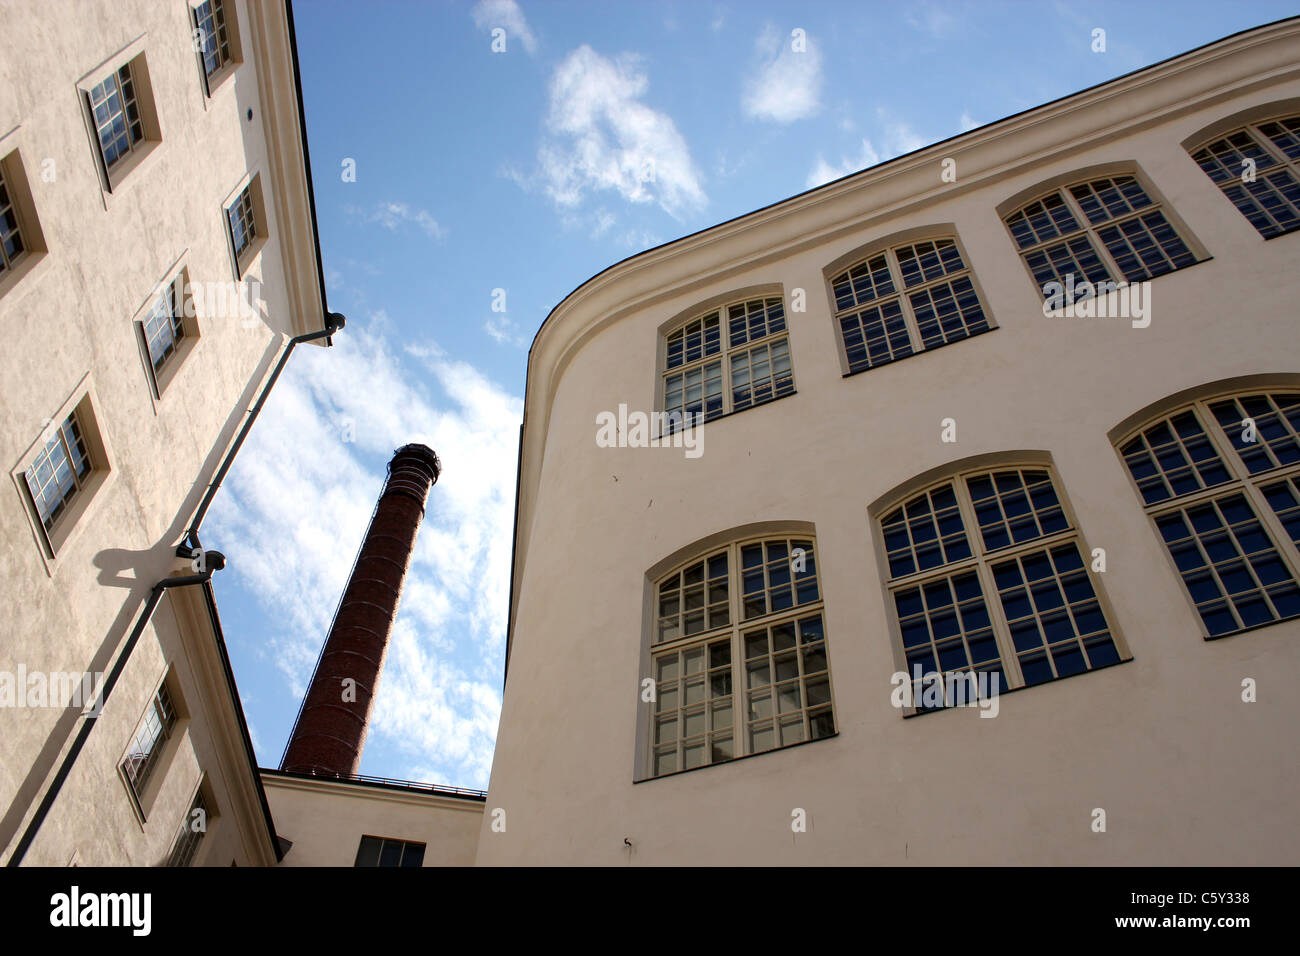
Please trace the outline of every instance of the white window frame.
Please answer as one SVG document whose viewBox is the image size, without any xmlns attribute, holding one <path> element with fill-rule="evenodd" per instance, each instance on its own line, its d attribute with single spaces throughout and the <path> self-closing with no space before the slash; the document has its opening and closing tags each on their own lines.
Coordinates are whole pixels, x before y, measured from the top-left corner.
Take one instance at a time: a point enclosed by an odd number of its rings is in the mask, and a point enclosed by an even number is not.
<svg viewBox="0 0 1300 956">
<path fill-rule="evenodd" d="M 648 593 L 650 630 L 645 658 L 646 675 L 656 683 L 655 701 L 642 701 L 644 721 L 637 781 L 656 779 L 833 737 L 838 733 L 826 621 L 824 575 L 817 558 L 816 536 L 807 531 L 774 530 L 727 540 L 692 551 L 691 557 L 651 581 Z M 708 603 L 708 561 L 724 552 L 727 556 L 727 623 L 694 632 L 660 641 L 660 587 L 702 561 L 705 566 L 705 607 Z M 817 600 L 744 618 L 744 586 L 743 549 L 756 544 L 762 547 L 764 595 L 772 590 L 768 572 L 766 544 L 784 541 L 788 553 L 783 561 L 795 567 L 790 552 L 794 541 L 808 544 L 805 560 L 818 589 Z M 792 656 L 798 672 L 784 681 L 774 680 L 771 629 L 788 625 L 793 627 L 796 643 L 780 651 Z M 746 636 L 768 630 L 768 681 L 748 687 L 751 666 L 761 669 L 760 656 L 746 660 Z M 824 669 L 808 673 L 798 621 L 820 617 L 821 636 L 812 652 L 824 658 Z M 686 684 L 697 672 L 685 670 L 684 653 L 702 650 L 703 698 L 686 701 Z M 796 684 L 800 703 L 796 710 L 780 713 L 781 702 L 774 696 L 779 684 Z M 684 740 L 703 745 L 703 763 L 685 767 Z M 757 749 L 752 739 L 754 725 L 769 724 L 774 745 Z M 710 666 L 710 646 L 726 641 L 730 657 L 725 665 Z M 749 695 L 767 690 L 769 711 L 751 715 Z M 782 745 L 780 738 L 783 721 L 792 727 L 797 717 L 802 738 Z M 657 755 L 672 747 L 676 756 L 674 769 L 656 772 Z M 716 697 L 710 691 L 714 678 L 726 672 L 731 691 Z M 730 728 L 712 728 L 713 712 L 726 708 L 730 711 Z M 676 657 L 679 676 L 664 678 L 659 661 Z M 703 716 L 703 730 L 687 734 L 682 722 L 689 716 Z M 663 692 L 675 681 L 682 701 L 671 709 Z M 829 717 L 829 730 L 813 736 L 812 720 L 822 715 Z M 713 746 L 729 739 L 731 754 L 714 760 Z M 807 695 L 809 686 L 823 687 L 826 697 L 810 705 Z M 660 720 L 674 722 L 674 737 L 660 735 Z M 797 598 L 796 573 L 789 574 L 792 598 Z"/>
<path fill-rule="evenodd" d="M 711 378 L 706 377 L 709 366 L 717 364 L 719 368 L 721 408 L 709 417 L 695 417 L 695 422 L 715 421 L 728 415 L 797 394 L 789 329 L 789 316 L 783 293 L 776 290 L 727 296 L 711 306 L 692 309 L 688 317 L 673 322 L 660 333 L 660 352 L 656 407 L 670 416 L 688 407 L 686 377 L 695 371 L 701 374 L 701 402 L 705 401 L 703 388 Z M 669 368 L 668 363 L 672 339 L 691 326 L 715 316 L 719 327 L 719 347 L 717 351 Z M 751 395 L 749 403 L 736 408 L 734 394 L 733 361 L 758 350 L 766 349 L 767 376 L 771 382 L 772 396 L 755 401 L 752 392 L 752 360 L 750 366 Z M 780 306 L 782 328 L 733 345 L 730 328 L 732 307 L 746 307 L 760 300 L 767 309 L 774 302 Z M 670 380 L 678 376 L 682 379 L 682 402 L 680 408 L 669 409 Z M 784 350 L 784 368 L 779 378 L 774 370 L 773 349 L 779 346 Z M 674 422 L 670 427 L 682 427 Z"/>
<path fill-rule="evenodd" d="M 237 7 L 234 0 L 192 0 L 189 4 L 192 44 L 196 57 L 200 81 L 204 93 L 205 109 L 208 101 L 218 91 L 243 63 L 242 47 Z M 217 36 L 209 38 L 210 30 L 201 11 L 206 2 L 209 7 Z M 206 55 L 210 52 L 215 53 L 220 64 L 209 73 Z M 223 28 L 225 32 L 225 52 L 223 55 L 220 33 Z"/>
<path fill-rule="evenodd" d="M 1036 457 L 981 456 L 938 476 L 907 483 L 870 507 L 877 560 L 879 567 L 897 672 L 905 674 L 916 695 L 921 690 L 914 681 L 895 596 L 899 592 L 924 586 L 971 572 L 976 573 L 1005 682 L 1002 693 L 1051 684 L 1070 676 L 1078 676 L 1133 659 L 1113 608 L 1096 573 L 1091 570 L 1092 554 L 1079 527 L 1059 474 L 1050 462 Z M 1026 683 L 992 566 L 1038 552 L 1049 552 L 1072 543 L 1077 549 L 1119 660 L 1067 675 L 1058 675 L 1031 685 Z M 1066 526 L 1053 532 L 987 549 L 967 482 L 968 478 L 1010 472 L 1043 471 L 1048 475 Z M 886 542 L 885 520 L 921 495 L 928 495 L 949 485 L 953 488 L 965 536 L 971 552 L 968 556 L 893 577 Z M 912 705 L 901 709 L 905 718 L 926 712 L 916 705 L 920 699 L 914 696 Z M 969 673 L 973 666 L 967 649 L 967 666 L 955 671 L 944 670 L 937 673 Z M 1057 668 L 1050 652 L 1045 652 L 1053 675 Z M 964 621 L 958 632 L 965 645 L 967 635 Z M 1053 578 L 1059 580 L 1060 574 L 1053 570 Z"/>
<path fill-rule="evenodd" d="M 222 221 L 232 261 L 234 278 L 240 282 L 251 269 L 269 238 L 269 225 L 260 172 L 251 170 L 222 202 Z M 251 219 L 254 235 L 241 251 L 237 248 L 231 221 L 231 213 L 243 204 L 247 194 L 247 205 L 251 210 Z"/>
<path fill-rule="evenodd" d="M 1113 440 L 1113 446 L 1138 503 L 1147 515 L 1150 528 L 1173 573 L 1180 591 L 1197 623 L 1204 640 L 1218 640 L 1298 619 L 1285 617 L 1211 636 L 1159 527 L 1158 520 L 1180 510 L 1205 504 L 1237 494 L 1243 494 L 1275 550 L 1295 581 L 1300 583 L 1300 545 L 1294 541 L 1262 490 L 1263 486 L 1291 480 L 1300 485 L 1300 463 L 1277 466 L 1252 474 L 1236 451 L 1230 436 L 1219 422 L 1210 406 L 1226 400 L 1281 393 L 1300 394 L 1300 389 L 1293 385 L 1255 384 L 1211 391 L 1144 416 Z M 1211 445 L 1230 475 L 1229 480 L 1148 504 L 1125 459 L 1123 448 L 1146 431 L 1189 411 L 1194 413 Z"/>
<path fill-rule="evenodd" d="M 17 231 L 24 248 L 11 259 L 6 255 L 7 268 L 0 272 L 0 297 L 12 289 L 41 262 L 45 259 L 48 250 L 40 224 L 29 182 L 22 158 L 24 136 L 18 128 L 0 138 L 0 176 L 3 180 L 13 218 L 17 221 Z"/>
<path fill-rule="evenodd" d="M 1188 154 L 1203 172 L 1257 234 L 1266 241 L 1300 231 L 1300 204 L 1283 196 L 1282 200 L 1292 207 L 1298 218 L 1294 225 L 1266 237 L 1227 193 L 1230 183 L 1239 188 L 1245 188 L 1239 177 L 1245 171 L 1240 168 L 1234 170 L 1236 178 L 1222 182 L 1216 181 L 1201 165 L 1196 155 L 1219 142 L 1241 134 L 1246 135 L 1258 149 L 1274 160 L 1275 165 L 1256 173 L 1256 178 L 1266 178 L 1283 171 L 1289 174 L 1294 183 L 1300 184 L 1300 158 L 1291 158 L 1268 136 L 1259 127 L 1271 123 L 1284 123 L 1300 119 L 1300 113 L 1285 112 L 1272 116 L 1265 116 L 1245 122 L 1224 132 L 1200 139 L 1196 145 L 1187 148 Z"/>
<path fill-rule="evenodd" d="M 26 450 L 11 474 L 29 521 L 47 572 L 52 575 L 57 567 L 59 558 L 68 548 L 86 525 L 93 507 L 97 507 L 109 483 L 116 476 L 111 449 L 97 419 L 96 409 L 101 407 L 92 381 L 87 374 L 64 403 L 43 425 L 41 433 Z M 79 483 L 78 492 L 69 498 L 66 509 L 47 529 L 27 484 L 26 471 L 39 456 L 56 429 L 74 413 L 88 453 L 92 468 Z"/>
<path fill-rule="evenodd" d="M 77 91 L 82 107 L 82 113 L 101 185 L 101 193 L 106 210 L 110 205 L 110 198 L 120 193 L 124 184 L 135 179 L 134 172 L 142 167 L 149 158 L 155 155 L 163 138 L 145 48 L 147 36 L 142 36 L 86 74 L 77 82 Z M 91 97 L 92 91 L 111 76 L 115 78 L 124 67 L 130 72 L 142 135 L 138 141 L 130 141 L 129 149 L 109 166 L 104 154 Z"/>
<path fill-rule="evenodd" d="M 931 227 L 918 232 L 910 231 L 882 239 L 839 260 L 824 271 L 828 300 L 830 304 L 843 377 L 860 374 L 995 330 L 998 326 L 979 283 L 971 260 L 955 229 Z M 926 347 L 910 296 L 953 282 L 960 278 L 969 279 L 987 328 Z M 894 300 L 898 302 L 910 352 L 880 362 L 853 369 L 849 356 L 842 321 L 846 317 L 856 315 L 865 309 L 882 306 Z M 963 265 L 961 269 L 925 280 L 913 287 L 905 287 L 898 251 L 930 243 L 937 245 L 946 242 L 953 245 Z M 883 256 L 893 291 L 861 303 L 852 303 L 840 308 L 835 289 L 837 280 Z"/>
<path fill-rule="evenodd" d="M 185 263 L 186 254 L 169 269 L 164 279 L 158 283 L 132 319 L 132 323 L 156 415 L 158 405 L 200 339 L 202 332 L 197 316 L 198 303 L 190 284 L 188 267 Z M 159 303 L 165 297 L 171 298 L 172 328 L 179 326 L 180 334 L 173 339 L 172 351 L 158 365 L 154 363 L 148 335 L 148 326 Z"/>
<path fill-rule="evenodd" d="M 1117 290 L 1135 281 L 1152 281 L 1181 271 L 1210 258 L 1207 251 L 1173 207 L 1139 168 L 1123 164 L 1076 170 L 1033 187 L 999 206 L 999 215 L 1011 243 L 1040 298 L 1046 301 L 1048 297 L 1029 263 L 1030 256 L 1054 246 L 1084 238 L 1107 275 L 1096 282 L 1111 282 Z M 1192 256 L 1192 261 L 1153 276 L 1130 280 L 1123 273 L 1099 232 L 1152 213 L 1159 212 Z M 1075 188 L 1118 179 L 1132 179 L 1147 197 L 1148 204 L 1113 216 L 1099 223 L 1093 224 L 1072 192 Z M 1073 231 L 1037 241 L 1022 249 L 1009 221 L 1024 212 L 1029 206 L 1059 197 L 1077 225 Z M 1078 302 L 1097 294 L 1095 290 L 1075 295 L 1073 301 Z M 1081 274 L 1075 277 L 1075 286 L 1081 286 L 1087 277 Z M 1071 300 L 1063 297 L 1060 304 L 1068 305 Z M 1053 281 L 1060 280 L 1053 269 Z"/>
</svg>

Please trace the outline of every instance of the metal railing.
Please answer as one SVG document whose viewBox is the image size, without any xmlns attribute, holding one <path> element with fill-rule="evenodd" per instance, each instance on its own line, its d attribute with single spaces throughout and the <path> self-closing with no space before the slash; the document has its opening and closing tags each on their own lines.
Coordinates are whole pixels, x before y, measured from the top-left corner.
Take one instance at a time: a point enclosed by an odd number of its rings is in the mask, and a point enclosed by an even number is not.
<svg viewBox="0 0 1300 956">
<path fill-rule="evenodd" d="M 272 771 L 290 775 L 376 784 L 430 792 L 482 799 L 486 799 L 486 791 L 474 789 L 368 775 L 336 772 Z"/>
</svg>

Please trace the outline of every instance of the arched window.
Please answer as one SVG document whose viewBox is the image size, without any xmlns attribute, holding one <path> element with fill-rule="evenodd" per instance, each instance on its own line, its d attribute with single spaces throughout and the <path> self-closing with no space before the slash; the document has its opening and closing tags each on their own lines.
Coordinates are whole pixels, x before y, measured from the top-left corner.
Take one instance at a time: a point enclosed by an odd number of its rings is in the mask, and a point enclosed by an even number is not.
<svg viewBox="0 0 1300 956">
<path fill-rule="evenodd" d="M 1269 238 L 1300 228 L 1300 115 L 1246 125 L 1191 151 L 1192 157 L 1263 237 Z"/>
<path fill-rule="evenodd" d="M 1210 639 L 1300 615 L 1300 590 L 1296 572 L 1300 563 L 1300 437 L 1300 392 L 1278 390 L 1243 393 L 1196 401 L 1154 421 L 1149 421 L 1116 443 L 1120 453 L 1188 591 Z"/>
<path fill-rule="evenodd" d="M 989 330 L 993 327 L 973 283 L 972 273 L 953 238 L 937 238 L 884 249 L 871 255 L 830 279 L 849 374 L 866 370 L 924 350 L 930 350 Z"/>
<path fill-rule="evenodd" d="M 1050 297 L 1046 286 L 1054 282 L 1071 289 L 1084 283 L 1142 281 L 1196 263 L 1197 257 L 1142 185 L 1133 175 L 1114 175 L 1050 190 L 1004 218 L 1018 249 L 1045 299 Z"/>
<path fill-rule="evenodd" d="M 884 512 L 879 522 L 900 649 L 917 702 L 936 674 L 963 677 L 987 673 L 993 692 L 1046 682 L 1126 660 L 1094 585 L 1078 534 L 1056 489 L 1051 473 L 1041 465 L 990 470 L 986 467 L 943 479 Z M 918 704 L 917 710 L 937 709 Z"/>
<path fill-rule="evenodd" d="M 780 295 L 735 302 L 694 317 L 666 335 L 663 380 L 663 410 L 673 422 L 687 421 L 687 416 L 699 416 L 704 421 L 793 393 L 794 385 L 783 302 Z"/>
<path fill-rule="evenodd" d="M 657 580 L 655 621 L 650 661 L 656 689 L 649 726 L 649 775 L 658 776 L 833 735 L 835 729 L 822 601 L 813 539 L 807 536 L 766 537 L 741 540 L 712 549 Z"/>
</svg>

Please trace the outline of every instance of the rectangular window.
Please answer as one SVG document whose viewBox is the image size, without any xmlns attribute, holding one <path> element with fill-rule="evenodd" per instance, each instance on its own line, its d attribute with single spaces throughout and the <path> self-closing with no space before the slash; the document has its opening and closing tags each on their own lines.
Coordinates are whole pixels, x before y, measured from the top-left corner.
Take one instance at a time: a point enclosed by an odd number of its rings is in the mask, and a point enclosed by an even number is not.
<svg viewBox="0 0 1300 956">
<path fill-rule="evenodd" d="M 245 188 L 234 205 L 228 209 L 227 214 L 232 239 L 237 256 L 241 256 L 257 236 L 256 226 L 253 209 L 251 192 L 249 188 Z"/>
<path fill-rule="evenodd" d="M 422 867 L 427 844 L 366 835 L 362 837 L 354 865 L 356 867 L 388 867 L 417 868 Z"/>
<path fill-rule="evenodd" d="M 177 718 L 165 681 L 155 693 L 134 735 L 126 757 L 122 760 L 121 768 L 137 799 L 141 800 L 145 785 L 156 768 L 165 742 L 170 736 Z"/>
<path fill-rule="evenodd" d="M 49 531 L 64 513 L 68 505 L 81 489 L 93 466 L 75 409 L 45 442 L 34 460 L 24 472 L 28 489 L 44 528 Z"/>
<path fill-rule="evenodd" d="M 4 274 L 14 267 L 19 258 L 26 250 L 15 202 L 10 192 L 10 188 L 5 178 L 3 166 L 0 164 L 0 275 Z"/>
<path fill-rule="evenodd" d="M 246 183 L 227 198 L 224 207 L 225 224 L 234 260 L 236 278 L 241 279 L 268 238 L 269 233 L 260 176 L 254 173 Z"/>
<path fill-rule="evenodd" d="M 201 788 L 196 794 L 189 810 L 180 824 L 173 846 L 166 865 L 170 867 L 190 867 L 207 830 L 208 820 L 208 807 Z"/>
<path fill-rule="evenodd" d="M 191 23 L 193 46 L 197 59 L 201 81 L 206 96 L 210 98 L 242 62 L 241 44 L 235 5 L 227 0 L 203 0 L 197 3 L 191 0 Z"/>
<path fill-rule="evenodd" d="M 99 141 L 101 156 L 106 169 L 110 170 L 129 153 L 133 147 L 145 138 L 131 65 L 127 63 L 107 76 L 87 93 L 88 101 Z"/>
<path fill-rule="evenodd" d="M 129 50 L 114 57 L 113 61 L 99 66 L 78 83 L 94 154 L 100 173 L 106 208 L 108 198 L 162 139 L 142 37 Z"/>
<path fill-rule="evenodd" d="M 196 40 L 199 44 L 206 76 L 210 79 L 225 65 L 232 60 L 229 32 L 227 28 L 225 7 L 222 0 L 206 0 L 193 9 L 197 32 Z"/>
<path fill-rule="evenodd" d="M 177 287 L 178 280 L 167 287 L 155 300 L 143 322 L 143 329 L 151 363 L 155 372 L 161 371 L 164 364 L 175 354 L 178 344 L 185 335 L 181 304 L 183 293 Z"/>
</svg>

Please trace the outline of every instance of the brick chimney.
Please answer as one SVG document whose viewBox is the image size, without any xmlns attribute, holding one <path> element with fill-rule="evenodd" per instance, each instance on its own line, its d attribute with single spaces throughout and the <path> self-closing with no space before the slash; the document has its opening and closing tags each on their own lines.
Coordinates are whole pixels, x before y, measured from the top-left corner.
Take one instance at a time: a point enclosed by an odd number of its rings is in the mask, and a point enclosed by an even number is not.
<svg viewBox="0 0 1300 956">
<path fill-rule="evenodd" d="M 441 466 L 437 455 L 425 445 L 409 444 L 396 451 L 388 466 L 388 475 L 282 759 L 281 770 L 307 773 L 354 774 L 358 772 L 369 720 L 404 579 L 429 490 L 439 477 Z"/>
</svg>

